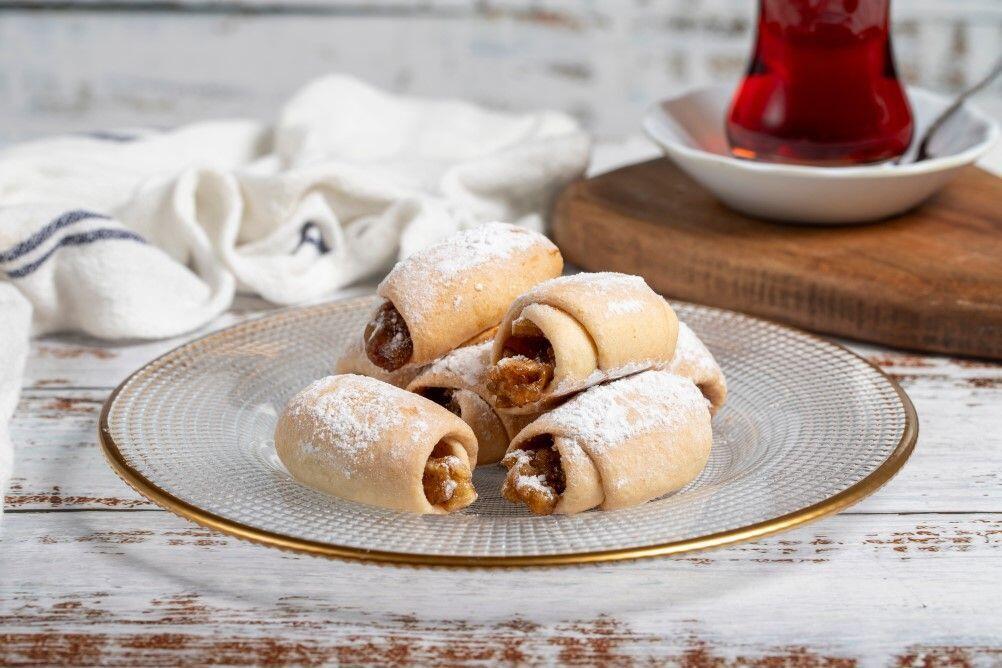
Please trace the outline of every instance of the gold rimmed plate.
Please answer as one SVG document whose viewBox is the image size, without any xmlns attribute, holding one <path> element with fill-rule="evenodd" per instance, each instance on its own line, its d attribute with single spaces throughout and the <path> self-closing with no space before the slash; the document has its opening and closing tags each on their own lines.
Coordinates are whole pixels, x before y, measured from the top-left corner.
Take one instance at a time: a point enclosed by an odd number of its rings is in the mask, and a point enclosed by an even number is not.
<svg viewBox="0 0 1002 668">
<path fill-rule="evenodd" d="M 276 457 L 271 434 L 286 400 L 316 378 L 329 374 L 342 348 L 360 332 L 377 299 L 365 296 L 313 306 L 288 309 L 208 335 L 171 351 L 136 372 L 114 391 L 102 410 L 99 428 L 100 441 L 111 466 L 127 483 L 162 507 L 203 525 L 265 545 L 324 556 L 421 565 L 460 566 L 518 566 L 597 562 L 671 554 L 718 546 L 775 533 L 838 511 L 872 493 L 902 467 L 914 445 L 919 427 L 911 402 L 894 381 L 847 349 L 807 334 L 732 312 L 682 303 L 672 304 L 718 358 L 727 377 L 731 395 L 714 420 L 714 448 L 703 474 L 681 491 L 632 509 L 538 518 L 500 498 L 503 468 L 481 467 L 474 476 L 480 499 L 464 512 L 445 516 L 421 516 L 381 509 L 336 499 L 302 485 L 290 477 Z"/>
</svg>

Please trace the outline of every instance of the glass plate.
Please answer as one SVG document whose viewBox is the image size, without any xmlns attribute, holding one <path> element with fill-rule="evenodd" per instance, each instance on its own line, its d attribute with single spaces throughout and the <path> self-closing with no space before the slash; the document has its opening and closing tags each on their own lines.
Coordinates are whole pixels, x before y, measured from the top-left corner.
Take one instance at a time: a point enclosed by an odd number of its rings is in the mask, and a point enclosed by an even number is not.
<svg viewBox="0 0 1002 668">
<path fill-rule="evenodd" d="M 703 474 L 683 490 L 635 508 L 567 516 L 536 517 L 500 497 L 503 467 L 481 467 L 474 476 L 480 499 L 463 512 L 445 516 L 419 516 L 335 499 L 291 479 L 275 454 L 272 437 L 278 414 L 289 397 L 317 378 L 328 374 L 349 337 L 357 336 L 378 300 L 365 296 L 314 306 L 289 309 L 209 335 L 179 348 L 141 368 L 113 392 L 102 412 L 99 436 L 110 463 L 124 480 L 161 506 L 204 525 L 268 545 L 329 556 L 432 565 L 533 565 L 599 561 L 665 554 L 720 545 L 776 532 L 839 510 L 873 492 L 901 467 L 915 443 L 918 423 L 911 403 L 893 380 L 848 350 L 805 333 L 728 311 L 681 303 L 672 305 L 714 353 L 727 376 L 729 400 L 713 421 L 714 446 Z"/>
</svg>

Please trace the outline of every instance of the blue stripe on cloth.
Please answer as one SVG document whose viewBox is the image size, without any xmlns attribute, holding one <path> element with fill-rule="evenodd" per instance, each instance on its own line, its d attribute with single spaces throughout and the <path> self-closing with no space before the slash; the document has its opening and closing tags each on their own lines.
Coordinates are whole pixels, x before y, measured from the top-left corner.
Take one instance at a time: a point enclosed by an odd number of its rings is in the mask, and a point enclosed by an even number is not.
<svg viewBox="0 0 1002 668">
<path fill-rule="evenodd" d="M 82 220 L 91 219 L 110 219 L 106 215 L 84 210 L 74 210 L 62 214 L 26 239 L 7 250 L 0 253 L 0 264 L 10 262 L 33 250 L 43 243 L 57 231 Z"/>
<path fill-rule="evenodd" d="M 309 244 L 315 246 L 321 255 L 328 253 L 331 249 L 324 240 L 322 229 L 314 222 L 308 221 L 302 225 L 300 232 L 300 239 L 296 247 L 294 248 L 293 253 L 297 252 L 304 244 Z"/>
<path fill-rule="evenodd" d="M 126 143 L 133 142 L 139 139 L 140 135 L 133 133 L 129 133 L 110 131 L 94 131 L 83 133 L 83 136 L 95 139 L 118 143 Z"/>
<path fill-rule="evenodd" d="M 101 228 L 81 233 L 69 234 L 60 239 L 49 251 L 36 260 L 17 269 L 6 272 L 9 279 L 18 279 L 30 274 L 36 270 L 60 248 L 64 246 L 77 246 L 89 244 L 96 241 L 114 239 L 130 240 L 145 244 L 145 240 L 139 235 L 129 230 L 109 228 Z"/>
</svg>

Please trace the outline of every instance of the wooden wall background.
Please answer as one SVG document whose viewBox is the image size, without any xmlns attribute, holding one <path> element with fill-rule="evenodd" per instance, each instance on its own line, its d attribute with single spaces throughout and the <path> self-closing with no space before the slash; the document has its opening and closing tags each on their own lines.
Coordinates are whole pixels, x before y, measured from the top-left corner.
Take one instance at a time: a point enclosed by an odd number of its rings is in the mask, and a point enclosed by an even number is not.
<svg viewBox="0 0 1002 668">
<path fill-rule="evenodd" d="M 756 4 L 753 0 L 430 0 L 415 2 L 384 0 L 301 0 L 291 4 L 276 0 L 62 0 L 58 1 L 0 0 L 0 143 L 51 133 L 132 125 L 171 126 L 200 117 L 241 115 L 269 118 L 288 95 L 307 79 L 332 71 L 350 72 L 393 90 L 432 95 L 460 96 L 503 108 L 555 107 L 573 112 L 601 139 L 634 134 L 643 107 L 659 97 L 695 84 L 736 79 L 747 59 Z M 943 91 L 955 91 L 990 68 L 1002 45 L 1002 0 L 896 0 L 893 6 L 898 64 L 908 81 Z M 980 104 L 1002 117 L 1002 83 L 980 97 Z"/>
</svg>

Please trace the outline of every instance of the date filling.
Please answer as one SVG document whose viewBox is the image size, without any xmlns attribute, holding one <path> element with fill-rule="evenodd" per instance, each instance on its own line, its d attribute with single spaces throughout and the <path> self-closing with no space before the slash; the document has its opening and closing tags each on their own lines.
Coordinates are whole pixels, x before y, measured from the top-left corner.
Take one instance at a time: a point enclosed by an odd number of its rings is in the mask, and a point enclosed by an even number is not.
<svg viewBox="0 0 1002 668">
<path fill-rule="evenodd" d="M 541 336 L 512 336 L 506 341 L 501 358 L 488 373 L 487 382 L 488 390 L 495 394 L 499 405 L 506 408 L 515 408 L 528 405 L 541 399 L 545 389 L 553 377 L 555 358 L 552 346 L 546 338 Z"/>
<path fill-rule="evenodd" d="M 413 342 L 407 325 L 402 316 L 392 303 L 384 302 L 377 310 L 367 324 L 364 333 L 365 352 L 369 360 L 378 367 L 387 371 L 396 371 L 405 365 L 413 356 Z"/>
<path fill-rule="evenodd" d="M 425 495 L 429 503 L 450 512 L 466 507 L 473 503 L 478 498 L 472 482 L 472 474 L 469 468 L 460 457 L 456 456 L 451 446 L 444 442 L 439 442 L 435 447 L 425 465 L 422 482 Z"/>
<path fill-rule="evenodd" d="M 502 493 L 505 499 L 511 502 L 524 504 L 536 515 L 551 515 L 566 487 L 566 479 L 560 460 L 560 454 L 554 445 L 552 435 L 542 435 L 531 440 L 521 449 L 511 451 L 504 457 L 501 463 L 509 469 L 502 488 Z"/>
<path fill-rule="evenodd" d="M 419 390 L 418 393 L 423 397 L 445 408 L 457 416 L 462 417 L 461 413 L 461 409 L 455 395 L 455 390 L 451 388 L 439 387 L 427 387 Z"/>
</svg>

